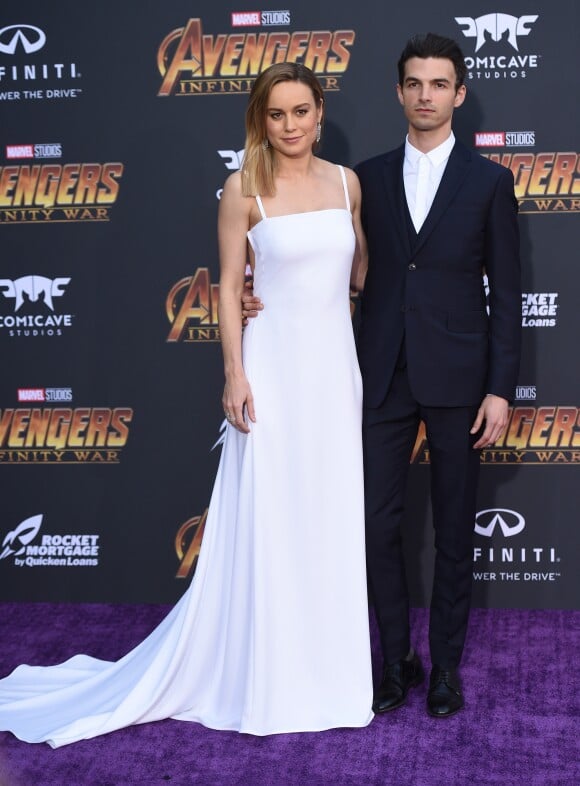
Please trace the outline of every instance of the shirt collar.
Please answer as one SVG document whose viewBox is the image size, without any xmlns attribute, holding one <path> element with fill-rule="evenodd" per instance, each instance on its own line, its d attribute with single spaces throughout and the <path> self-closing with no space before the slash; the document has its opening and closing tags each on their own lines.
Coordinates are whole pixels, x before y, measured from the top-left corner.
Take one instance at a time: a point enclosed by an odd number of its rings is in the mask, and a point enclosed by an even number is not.
<svg viewBox="0 0 580 786">
<path fill-rule="evenodd" d="M 425 154 L 420 151 L 411 144 L 407 135 L 405 143 L 405 157 L 412 167 L 416 169 L 420 156 L 426 155 L 432 165 L 436 167 L 445 162 L 448 158 L 455 144 L 455 137 L 452 131 L 448 138 L 437 147 Z"/>
</svg>

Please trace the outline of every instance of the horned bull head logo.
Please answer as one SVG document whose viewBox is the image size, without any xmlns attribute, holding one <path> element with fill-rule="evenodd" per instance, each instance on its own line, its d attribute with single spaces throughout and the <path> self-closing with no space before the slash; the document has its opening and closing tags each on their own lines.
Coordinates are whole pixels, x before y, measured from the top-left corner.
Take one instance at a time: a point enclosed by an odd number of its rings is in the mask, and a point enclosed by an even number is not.
<svg viewBox="0 0 580 786">
<path fill-rule="evenodd" d="M 14 310 L 18 311 L 25 301 L 24 299 L 25 295 L 30 302 L 37 302 L 41 297 L 45 305 L 52 311 L 54 311 L 53 298 L 64 295 L 64 289 L 72 279 L 63 277 L 52 280 L 46 277 L 32 275 L 18 278 L 13 281 L 9 279 L 0 279 L 0 292 L 7 298 L 15 298 L 15 306 Z"/>
<path fill-rule="evenodd" d="M 525 36 L 530 34 L 530 26 L 538 19 L 538 15 L 526 15 L 519 17 L 502 13 L 490 13 L 476 18 L 466 17 L 456 17 L 455 21 L 461 26 L 464 37 L 476 37 L 475 53 L 486 43 L 486 34 L 488 34 L 494 42 L 499 42 L 507 32 L 507 42 L 518 52 L 517 36 Z"/>
</svg>

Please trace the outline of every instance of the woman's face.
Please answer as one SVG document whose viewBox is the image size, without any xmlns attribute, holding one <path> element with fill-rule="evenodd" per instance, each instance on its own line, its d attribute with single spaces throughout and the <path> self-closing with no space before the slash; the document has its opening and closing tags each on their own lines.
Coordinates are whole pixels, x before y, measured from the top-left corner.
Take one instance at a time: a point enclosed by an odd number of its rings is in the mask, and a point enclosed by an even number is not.
<svg viewBox="0 0 580 786">
<path fill-rule="evenodd" d="M 271 90 L 267 104 L 266 117 L 266 132 L 269 143 L 278 152 L 284 155 L 295 157 L 310 153 L 316 140 L 317 124 L 322 116 L 322 107 L 317 107 L 314 96 L 309 86 L 301 82 L 295 81 L 285 81 L 277 84 Z"/>
</svg>

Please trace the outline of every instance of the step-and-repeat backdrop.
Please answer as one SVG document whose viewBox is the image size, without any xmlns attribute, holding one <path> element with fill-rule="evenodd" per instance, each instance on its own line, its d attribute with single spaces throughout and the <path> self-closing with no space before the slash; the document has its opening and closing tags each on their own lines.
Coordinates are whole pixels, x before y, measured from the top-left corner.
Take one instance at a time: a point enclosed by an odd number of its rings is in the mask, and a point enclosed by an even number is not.
<svg viewBox="0 0 580 786">
<path fill-rule="evenodd" d="M 578 233 L 580 226 L 579 105 L 577 96 L 579 7 L 576 0 L 489 3 L 464 0 L 401 5 L 321 0 L 263 7 L 184 0 L 52 4 L 6 0 L 0 12 L 0 578 L 2 600 L 174 601 L 193 575 L 220 450 L 222 369 L 217 320 L 218 280 L 216 213 L 224 178 L 240 166 L 246 98 L 255 76 L 272 62 L 299 61 L 314 69 L 326 92 L 326 123 L 321 156 L 350 165 L 402 143 L 406 126 L 395 94 L 396 61 L 407 38 L 427 29 L 456 38 L 468 58 L 468 99 L 456 114 L 455 131 L 469 146 L 513 170 L 520 207 L 523 269 L 522 319 L 524 346 L 520 381 L 505 438 L 484 453 L 474 552 L 475 604 L 514 607 L 577 607 L 579 567 L 580 367 L 576 340 L 580 332 Z M 428 603 L 433 557 L 428 485 L 429 448 L 421 432 L 414 450 L 406 538 L 414 603 Z"/>
</svg>

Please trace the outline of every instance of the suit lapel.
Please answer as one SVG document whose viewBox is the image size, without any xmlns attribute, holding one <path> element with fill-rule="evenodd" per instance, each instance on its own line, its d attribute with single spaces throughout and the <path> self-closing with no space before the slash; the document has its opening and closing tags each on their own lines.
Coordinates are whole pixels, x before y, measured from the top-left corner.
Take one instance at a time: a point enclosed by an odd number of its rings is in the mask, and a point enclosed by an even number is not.
<svg viewBox="0 0 580 786">
<path fill-rule="evenodd" d="M 385 161 L 383 173 L 385 190 L 388 204 L 391 212 L 391 217 L 399 235 L 400 240 L 407 256 L 411 256 L 411 249 L 405 214 L 406 204 L 406 198 L 404 190 L 403 172 L 404 150 L 404 145 L 394 151 L 392 155 Z"/>
<path fill-rule="evenodd" d="M 471 154 L 468 149 L 456 143 L 452 151 L 430 210 L 420 230 L 414 250 L 415 254 L 420 250 L 442 216 L 466 177 L 471 165 Z"/>
</svg>

